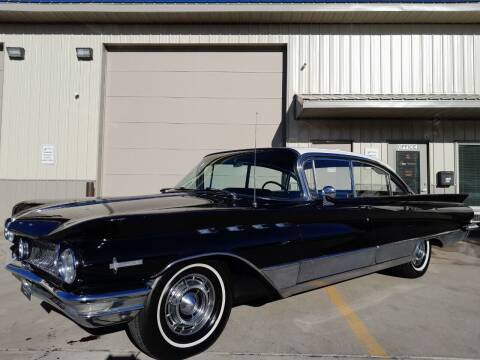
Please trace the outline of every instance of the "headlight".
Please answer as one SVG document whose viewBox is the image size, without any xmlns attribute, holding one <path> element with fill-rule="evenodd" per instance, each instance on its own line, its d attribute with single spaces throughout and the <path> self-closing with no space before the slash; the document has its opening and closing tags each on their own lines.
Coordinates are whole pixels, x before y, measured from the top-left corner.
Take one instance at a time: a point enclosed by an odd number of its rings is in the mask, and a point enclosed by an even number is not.
<svg viewBox="0 0 480 360">
<path fill-rule="evenodd" d="M 5 227 L 4 232 L 4 236 L 7 241 L 12 242 L 13 242 L 14 238 L 14 233 L 6 229 Z"/>
<path fill-rule="evenodd" d="M 76 276 L 76 260 L 72 249 L 67 248 L 60 254 L 57 265 L 58 274 L 63 281 L 71 285 L 74 281 Z"/>
<path fill-rule="evenodd" d="M 4 224 L 4 236 L 7 241 L 13 242 L 14 238 L 14 233 L 8 230 L 8 227 L 12 221 L 12 219 L 10 218 L 6 220 Z"/>
<path fill-rule="evenodd" d="M 28 258 L 30 254 L 30 249 L 28 241 L 22 239 L 21 238 L 18 244 L 18 256 L 20 260 L 23 260 Z"/>
</svg>

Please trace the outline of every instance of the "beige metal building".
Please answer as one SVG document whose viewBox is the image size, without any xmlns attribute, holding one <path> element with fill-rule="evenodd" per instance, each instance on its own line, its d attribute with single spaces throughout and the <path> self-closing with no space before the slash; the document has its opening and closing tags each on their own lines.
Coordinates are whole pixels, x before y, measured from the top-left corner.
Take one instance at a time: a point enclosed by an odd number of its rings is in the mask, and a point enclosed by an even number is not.
<svg viewBox="0 0 480 360">
<path fill-rule="evenodd" d="M 418 193 L 471 192 L 471 205 L 480 205 L 480 17 L 480 3 L 439 4 L 57 4 L 0 3 L 0 199 L 0 215 L 5 217 L 14 202 L 30 198 L 76 198 L 92 194 L 92 182 L 97 196 L 157 193 L 160 188 L 174 185 L 205 154 L 220 150 L 253 146 L 256 120 L 258 145 L 335 148 L 350 150 L 376 157 L 393 166 Z M 447 188 L 437 186 L 438 171 L 455 171 L 455 185 Z M 84 60 L 77 56 L 76 48 L 92 49 L 93 57 Z M 23 48 L 21 59 L 10 56 Z"/>
</svg>

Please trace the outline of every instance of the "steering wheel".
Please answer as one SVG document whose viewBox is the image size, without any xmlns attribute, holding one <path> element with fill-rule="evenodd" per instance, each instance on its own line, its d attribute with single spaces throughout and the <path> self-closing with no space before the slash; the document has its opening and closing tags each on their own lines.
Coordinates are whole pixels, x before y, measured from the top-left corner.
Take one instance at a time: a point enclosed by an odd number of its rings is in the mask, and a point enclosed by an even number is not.
<svg viewBox="0 0 480 360">
<path fill-rule="evenodd" d="M 273 184 L 279 186 L 283 191 L 287 192 L 289 190 L 286 187 L 279 183 L 275 181 L 268 181 L 264 183 L 261 188 L 263 190 L 267 184 Z"/>
</svg>

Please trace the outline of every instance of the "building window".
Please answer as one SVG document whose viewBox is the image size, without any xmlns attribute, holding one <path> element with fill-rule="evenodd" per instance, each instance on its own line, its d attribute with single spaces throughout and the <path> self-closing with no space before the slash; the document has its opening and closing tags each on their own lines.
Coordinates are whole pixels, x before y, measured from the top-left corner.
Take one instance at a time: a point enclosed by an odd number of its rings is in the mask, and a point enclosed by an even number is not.
<svg viewBox="0 0 480 360">
<path fill-rule="evenodd" d="M 465 193 L 470 195 L 465 202 L 467 205 L 474 206 L 480 206 L 480 144 L 461 144 L 459 147 L 459 152 L 458 156 L 459 162 L 459 189 L 460 193 Z"/>
</svg>

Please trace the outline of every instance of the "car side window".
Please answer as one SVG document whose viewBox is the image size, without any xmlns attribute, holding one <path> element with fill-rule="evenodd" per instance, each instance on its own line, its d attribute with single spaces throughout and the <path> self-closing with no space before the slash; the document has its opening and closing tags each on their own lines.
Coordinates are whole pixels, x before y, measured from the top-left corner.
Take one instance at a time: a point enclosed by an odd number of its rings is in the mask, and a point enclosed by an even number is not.
<svg viewBox="0 0 480 360">
<path fill-rule="evenodd" d="M 387 172 L 375 166 L 366 163 L 358 162 L 353 162 L 353 174 L 356 193 L 357 197 L 369 197 L 388 196 L 390 195 L 389 184 L 389 176 Z"/>
<path fill-rule="evenodd" d="M 335 188 L 337 198 L 348 198 L 353 196 L 353 192 L 350 169 L 350 163 L 348 160 L 340 159 L 323 159 L 315 159 L 315 176 L 316 190 L 320 196 L 324 187 L 331 186 Z"/>
<path fill-rule="evenodd" d="M 398 195 L 396 196 L 403 195 L 408 195 L 409 193 L 405 190 L 404 186 L 400 185 L 400 184 L 396 178 L 391 177 L 390 186 L 392 194 L 393 195 Z"/>
</svg>

